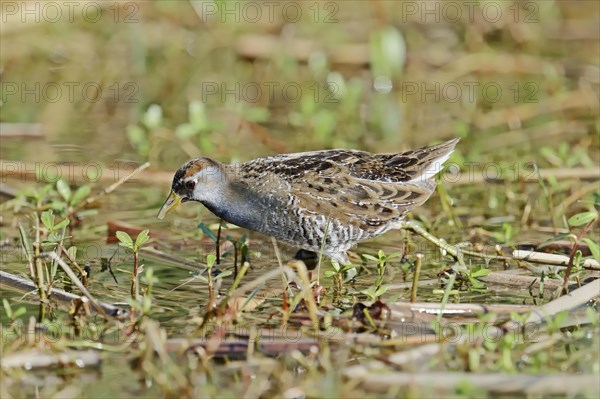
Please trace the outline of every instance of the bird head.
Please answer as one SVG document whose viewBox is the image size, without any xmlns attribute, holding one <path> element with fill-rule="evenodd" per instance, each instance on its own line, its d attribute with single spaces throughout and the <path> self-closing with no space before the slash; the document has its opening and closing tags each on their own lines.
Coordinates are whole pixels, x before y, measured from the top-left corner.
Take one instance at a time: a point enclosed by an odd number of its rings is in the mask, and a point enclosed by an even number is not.
<svg viewBox="0 0 600 399">
<path fill-rule="evenodd" d="M 181 203 L 190 201 L 207 202 L 218 200 L 221 189 L 225 180 L 225 173 L 222 165 L 216 161 L 206 158 L 198 158 L 190 161 L 183 165 L 175 174 L 173 180 L 170 194 L 161 208 L 158 214 L 158 219 L 163 219 L 165 215 L 174 209 Z"/>
</svg>

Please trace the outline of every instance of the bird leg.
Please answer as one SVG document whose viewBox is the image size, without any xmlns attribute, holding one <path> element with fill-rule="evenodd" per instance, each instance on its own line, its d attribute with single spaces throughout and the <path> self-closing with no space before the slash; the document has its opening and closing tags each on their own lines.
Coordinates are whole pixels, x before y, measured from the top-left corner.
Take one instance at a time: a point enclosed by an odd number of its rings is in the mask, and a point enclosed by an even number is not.
<svg viewBox="0 0 600 399">
<path fill-rule="evenodd" d="M 219 223 L 216 240 L 216 265 L 220 265 L 220 242 L 222 227 L 223 220 L 221 219 L 219 219 Z"/>
</svg>

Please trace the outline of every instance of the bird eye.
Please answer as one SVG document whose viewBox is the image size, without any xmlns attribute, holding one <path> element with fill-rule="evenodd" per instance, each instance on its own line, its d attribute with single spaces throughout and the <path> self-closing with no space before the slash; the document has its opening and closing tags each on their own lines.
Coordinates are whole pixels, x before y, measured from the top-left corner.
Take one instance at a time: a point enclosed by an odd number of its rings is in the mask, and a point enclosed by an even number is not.
<svg viewBox="0 0 600 399">
<path fill-rule="evenodd" d="M 193 190 L 195 186 L 195 182 L 192 180 L 185 182 L 185 187 L 190 190 Z"/>
</svg>

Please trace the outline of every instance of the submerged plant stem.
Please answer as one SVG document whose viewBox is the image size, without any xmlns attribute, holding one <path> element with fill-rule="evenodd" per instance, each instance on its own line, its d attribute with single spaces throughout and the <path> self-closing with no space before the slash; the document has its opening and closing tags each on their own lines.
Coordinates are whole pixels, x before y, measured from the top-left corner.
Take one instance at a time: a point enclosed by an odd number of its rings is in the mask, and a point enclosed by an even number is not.
<svg viewBox="0 0 600 399">
<path fill-rule="evenodd" d="M 446 288 L 445 288 L 442 300 L 440 304 L 440 311 L 436 317 L 436 324 L 440 326 L 441 319 L 447 302 L 454 285 L 456 277 L 456 273 L 452 273 L 449 278 Z"/>
<path fill-rule="evenodd" d="M 288 291 L 289 298 L 293 298 L 293 294 L 290 287 L 286 277 L 286 275 L 279 250 L 277 243 L 277 241 L 273 238 L 272 237 L 272 241 L 274 248 L 275 253 L 278 263 L 279 267 L 281 271 L 281 276 L 284 287 L 283 288 Z"/>
<path fill-rule="evenodd" d="M 421 236 L 452 256 L 457 259 L 459 258 L 459 251 L 456 247 L 445 242 L 430 233 L 423 227 L 419 224 L 413 221 L 402 221 L 400 228 L 409 230 Z M 510 257 L 491 255 L 461 249 L 460 251 L 463 255 L 467 255 L 479 258 L 487 259 L 506 260 L 512 259 Z"/>
<path fill-rule="evenodd" d="M 26 235 L 24 230 L 21 224 L 19 224 L 19 231 L 22 245 L 23 249 L 24 252 L 28 261 L 28 265 L 30 273 L 31 279 L 35 281 L 36 275 L 35 270 L 33 265 L 33 261 L 31 255 L 31 249 L 29 245 L 29 242 Z"/>
<path fill-rule="evenodd" d="M 138 295 L 137 296 L 138 286 L 137 282 L 138 278 L 138 269 L 139 255 L 138 251 L 134 251 L 133 253 L 134 259 L 133 271 L 131 287 L 131 293 L 132 299 L 136 300 Z"/>
<path fill-rule="evenodd" d="M 84 296 L 88 298 L 94 308 L 103 316 L 108 319 L 108 315 L 99 303 L 95 300 L 91 294 L 81 282 L 70 267 L 54 252 L 50 252 L 48 256 L 59 264 L 71 280 L 77 287 L 81 291 Z"/>
<path fill-rule="evenodd" d="M 39 222 L 39 216 L 37 212 L 35 212 L 36 236 L 34 244 L 34 256 L 36 269 L 37 285 L 38 290 L 40 299 L 40 304 L 39 321 L 43 320 L 45 315 L 46 299 L 47 299 L 44 281 L 44 276 L 41 255 L 40 227 Z"/>
<path fill-rule="evenodd" d="M 575 256 L 579 247 L 579 243 L 592 226 L 596 221 L 598 219 L 594 218 L 594 219 L 587 223 L 578 235 L 575 241 L 572 246 L 571 252 L 569 257 L 569 261 L 566 268 L 563 283 L 563 291 L 567 292 L 569 280 L 573 266 Z"/>
<path fill-rule="evenodd" d="M 411 295 L 410 302 L 412 303 L 416 302 L 417 293 L 418 287 L 418 282 L 422 263 L 423 255 L 419 253 L 419 254 L 416 255 L 416 262 L 412 285 L 411 290 Z"/>
<path fill-rule="evenodd" d="M 87 272 L 86 272 L 76 263 L 75 259 L 73 259 L 67 250 L 62 243 L 63 242 L 59 242 L 58 244 L 61 251 L 78 271 L 81 274 L 82 278 L 82 282 L 84 286 L 87 286 Z"/>
<path fill-rule="evenodd" d="M 316 271 L 317 269 L 317 284 L 320 284 L 320 273 L 323 254 L 327 236 L 329 232 L 330 223 L 331 219 L 331 216 L 328 216 L 324 234 L 323 241 L 322 241 L 320 250 L 318 256 L 318 261 Z"/>
</svg>

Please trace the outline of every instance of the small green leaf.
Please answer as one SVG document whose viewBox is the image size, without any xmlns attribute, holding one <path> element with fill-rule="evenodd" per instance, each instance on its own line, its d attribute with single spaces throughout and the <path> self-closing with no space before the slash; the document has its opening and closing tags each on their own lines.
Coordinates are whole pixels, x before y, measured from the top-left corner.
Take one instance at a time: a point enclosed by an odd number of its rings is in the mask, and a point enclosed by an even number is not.
<svg viewBox="0 0 600 399">
<path fill-rule="evenodd" d="M 376 297 L 380 297 L 382 295 L 387 291 L 388 287 L 387 285 L 383 285 L 378 289 L 376 290 L 375 295 Z"/>
<path fill-rule="evenodd" d="M 197 227 L 206 235 L 211 239 L 211 240 L 216 241 L 216 237 L 210 229 L 204 223 L 200 223 Z"/>
<path fill-rule="evenodd" d="M 593 257 L 599 262 L 600 262 L 600 245 L 592 240 L 588 238 L 583 238 L 582 241 L 586 243 L 588 246 Z"/>
<path fill-rule="evenodd" d="M 150 312 L 152 305 L 152 301 L 150 297 L 146 296 L 145 295 L 142 299 L 141 308 L 142 306 L 143 313 L 147 314 L 148 313 Z"/>
<path fill-rule="evenodd" d="M 588 212 L 584 212 L 574 215 L 568 219 L 568 222 L 570 226 L 576 227 L 584 225 L 594 220 L 598 217 L 598 212 L 594 211 L 590 211 Z"/>
<path fill-rule="evenodd" d="M 338 273 L 334 270 L 328 270 L 324 271 L 325 278 L 326 277 L 331 277 L 337 274 Z"/>
<path fill-rule="evenodd" d="M 491 271 L 492 270 L 483 268 L 472 272 L 471 275 L 472 278 L 484 277 L 491 273 Z"/>
<path fill-rule="evenodd" d="M 133 241 L 131 237 L 130 237 L 128 233 L 121 231 L 117 231 L 115 235 L 116 235 L 116 237 L 120 242 L 119 246 L 120 245 L 127 248 L 132 249 L 133 249 Z"/>
<path fill-rule="evenodd" d="M 557 241 L 564 240 L 570 240 L 574 242 L 577 240 L 577 235 L 572 233 L 559 233 L 559 234 L 546 240 L 541 244 L 537 246 L 538 250 L 543 248 Z"/>
<path fill-rule="evenodd" d="M 50 232 L 52 233 L 48 234 L 48 239 L 42 242 L 45 243 L 56 243 L 62 240 L 63 237 L 55 232 Z"/>
<path fill-rule="evenodd" d="M 136 239 L 135 244 L 135 248 L 138 249 L 150 239 L 149 234 L 149 230 L 143 230 L 143 231 L 139 233 Z"/>
<path fill-rule="evenodd" d="M 82 201 L 89 195 L 91 191 L 91 187 L 88 185 L 84 185 L 80 187 L 79 187 L 76 192 L 72 196 L 70 201 L 70 205 L 75 205 Z"/>
<path fill-rule="evenodd" d="M 126 301 L 135 311 L 139 312 L 143 312 L 142 303 L 130 297 L 128 297 L 127 296 Z"/>
<path fill-rule="evenodd" d="M 573 264 L 575 267 L 579 267 L 580 265 L 581 260 L 582 256 L 582 252 L 579 250 L 578 249 L 575 253 Z"/>
<path fill-rule="evenodd" d="M 54 219 L 53 210 L 51 209 L 42 213 L 40 218 L 43 224 L 49 231 L 53 230 L 54 226 Z"/>
<path fill-rule="evenodd" d="M 153 267 L 152 269 L 151 267 L 147 269 L 144 276 L 144 280 L 146 283 L 147 284 L 154 284 L 159 282 L 158 277 L 157 279 L 154 275 Z"/>
<path fill-rule="evenodd" d="M 30 245 L 28 239 L 22 226 L 22 225 L 19 224 L 19 232 L 23 249 L 28 260 L 30 263 L 32 260 L 32 255 L 33 249 Z"/>
<path fill-rule="evenodd" d="M 355 265 L 351 264 L 346 264 L 348 265 L 344 265 L 343 269 L 342 267 L 342 272 L 346 272 L 352 269 L 355 269 Z"/>
<path fill-rule="evenodd" d="M 207 266 L 210 270 L 213 267 L 216 261 L 216 255 L 212 254 L 210 254 L 206 256 Z"/>
<path fill-rule="evenodd" d="M 70 246 L 72 247 L 68 248 L 67 252 L 72 259 L 75 260 L 76 260 L 77 251 L 77 247 L 75 246 Z"/>
<path fill-rule="evenodd" d="M 2 300 L 5 311 L 9 319 L 12 319 L 13 313 L 10 304 L 6 298 L 3 298 Z"/>
<path fill-rule="evenodd" d="M 60 230 L 69 225 L 70 221 L 71 220 L 67 218 L 56 224 L 53 228 L 53 230 Z"/>
<path fill-rule="evenodd" d="M 371 286 L 366 289 L 361 291 L 361 293 L 362 293 L 370 298 L 374 298 L 375 296 L 376 288 L 375 286 Z"/>
<path fill-rule="evenodd" d="M 587 316 L 591 322 L 593 326 L 598 326 L 599 322 L 599 319 L 597 311 L 591 306 L 588 306 L 585 311 Z"/>
<path fill-rule="evenodd" d="M 332 267 L 334 268 L 336 272 L 339 272 L 341 268 L 338 262 L 332 259 L 331 262 Z"/>
<path fill-rule="evenodd" d="M 480 289 L 485 287 L 485 284 L 482 282 L 476 279 L 473 278 L 469 280 L 470 283 L 472 288 L 475 289 Z"/>
<path fill-rule="evenodd" d="M 66 202 L 58 200 L 53 200 L 48 204 L 50 208 L 59 212 L 65 211 L 67 209 L 68 205 Z"/>
<path fill-rule="evenodd" d="M 15 319 L 25 314 L 27 310 L 26 309 L 25 307 L 19 307 L 13 314 L 13 318 Z"/>
<path fill-rule="evenodd" d="M 228 276 L 232 275 L 234 273 L 230 270 L 228 270 L 220 273 L 214 278 L 219 279 L 221 279 Z"/>
<path fill-rule="evenodd" d="M 388 255 L 387 255 L 386 259 L 389 260 L 395 258 L 400 257 L 404 254 L 401 252 L 395 252 Z"/>
<path fill-rule="evenodd" d="M 379 260 L 379 259 L 371 255 L 367 254 L 363 254 L 362 256 L 367 259 L 370 260 L 372 260 L 378 262 Z"/>
<path fill-rule="evenodd" d="M 62 196 L 65 201 L 69 202 L 69 201 L 71 197 L 71 190 L 69 186 L 63 179 L 57 181 L 56 186 L 57 190 L 61 196 Z"/>
</svg>

